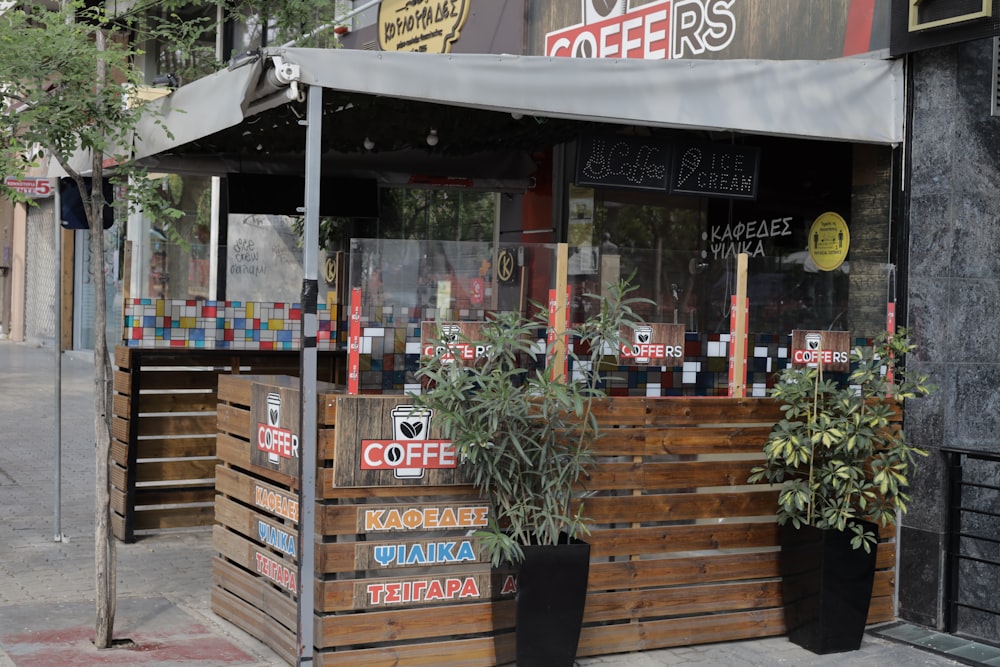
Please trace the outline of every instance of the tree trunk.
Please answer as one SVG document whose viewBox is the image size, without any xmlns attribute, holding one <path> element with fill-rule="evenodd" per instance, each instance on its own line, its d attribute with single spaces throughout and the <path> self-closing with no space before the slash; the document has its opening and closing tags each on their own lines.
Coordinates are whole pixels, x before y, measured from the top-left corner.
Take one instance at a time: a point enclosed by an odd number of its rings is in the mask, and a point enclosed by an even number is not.
<svg viewBox="0 0 1000 667">
<path fill-rule="evenodd" d="M 106 333 L 107 310 L 104 266 L 103 191 L 103 152 L 93 151 L 91 197 L 87 211 L 91 259 L 91 271 L 95 293 L 94 393 L 95 401 L 94 425 L 96 450 L 95 537 L 96 621 L 95 645 L 99 648 L 110 648 L 112 644 L 116 601 L 116 547 L 110 526 L 110 407 L 109 396 L 110 362 L 108 356 Z M 99 61 L 95 87 L 96 95 L 103 96 L 107 73 L 104 61 Z M 97 47 L 100 52 L 105 48 L 104 34 L 97 30 Z"/>
</svg>

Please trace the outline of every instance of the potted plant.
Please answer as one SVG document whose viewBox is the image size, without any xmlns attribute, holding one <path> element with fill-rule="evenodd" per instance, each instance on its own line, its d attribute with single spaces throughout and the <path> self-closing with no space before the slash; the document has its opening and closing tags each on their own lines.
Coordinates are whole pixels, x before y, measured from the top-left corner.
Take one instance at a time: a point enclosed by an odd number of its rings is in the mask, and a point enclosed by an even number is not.
<svg viewBox="0 0 1000 667">
<path fill-rule="evenodd" d="M 819 654 L 858 649 L 864 632 L 873 582 L 879 526 L 894 524 L 896 513 L 907 511 L 909 476 L 917 457 L 927 453 L 910 445 L 895 418 L 904 401 L 928 395 L 936 389 L 925 376 L 907 372 L 899 361 L 914 349 L 904 329 L 892 334 L 883 333 L 870 349 L 855 348 L 851 353 L 852 371 L 845 386 L 825 377 L 822 365 L 782 369 L 770 396 L 781 403 L 784 416 L 774 427 L 764 448 L 765 464 L 752 468 L 748 482 L 780 484 L 776 521 L 783 527 L 781 564 L 789 639 Z M 810 566 L 810 560 L 824 553 L 823 559 Z"/>
<path fill-rule="evenodd" d="M 481 533 L 496 568 L 505 562 L 517 567 L 517 665 L 573 665 L 581 626 L 589 566 L 589 546 L 578 539 L 587 531 L 584 505 L 572 506 L 592 460 L 591 445 L 599 435 L 592 404 L 606 396 L 600 374 L 601 359 L 618 348 L 623 334 L 640 322 L 633 308 L 641 300 L 628 296 L 633 289 L 626 281 L 608 287 L 608 296 L 585 295 L 598 303 L 591 316 L 565 333 L 576 343 L 566 352 L 572 360 L 572 377 L 566 381 L 554 366 L 554 344 L 537 344 L 538 333 L 548 328 L 548 310 L 540 307 L 532 319 L 513 312 L 498 312 L 482 325 L 479 336 L 465 342 L 486 352 L 465 363 L 456 355 L 440 354 L 423 360 L 417 374 L 429 387 L 415 398 L 416 403 L 432 410 L 445 438 L 451 440 L 470 479 L 491 506 L 490 528 Z M 452 342 L 442 336 L 437 349 L 447 349 Z M 536 595 L 542 604 L 534 613 L 529 607 Z M 555 594 L 546 593 L 546 584 L 555 588 Z"/>
</svg>

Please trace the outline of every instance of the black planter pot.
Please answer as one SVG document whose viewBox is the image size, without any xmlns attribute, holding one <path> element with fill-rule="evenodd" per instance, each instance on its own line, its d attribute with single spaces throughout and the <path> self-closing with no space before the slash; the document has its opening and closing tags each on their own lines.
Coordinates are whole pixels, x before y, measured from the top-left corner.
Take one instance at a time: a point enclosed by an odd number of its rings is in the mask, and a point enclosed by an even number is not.
<svg viewBox="0 0 1000 667">
<path fill-rule="evenodd" d="M 516 663 L 518 667 L 571 667 L 574 663 L 580 634 L 587 591 L 590 557 L 590 544 L 575 539 L 570 542 L 553 546 L 532 545 L 523 547 L 525 559 L 520 566 L 517 577 L 516 618 Z"/>
<path fill-rule="evenodd" d="M 853 549 L 850 542 L 854 533 L 803 526 L 797 530 L 787 523 L 782 529 L 782 548 L 780 561 L 786 625 L 790 641 L 817 654 L 823 654 L 857 650 L 860 646 L 866 625 L 875 571 L 876 550 Z M 867 522 L 859 522 L 868 530 L 878 535 L 878 525 Z"/>
</svg>

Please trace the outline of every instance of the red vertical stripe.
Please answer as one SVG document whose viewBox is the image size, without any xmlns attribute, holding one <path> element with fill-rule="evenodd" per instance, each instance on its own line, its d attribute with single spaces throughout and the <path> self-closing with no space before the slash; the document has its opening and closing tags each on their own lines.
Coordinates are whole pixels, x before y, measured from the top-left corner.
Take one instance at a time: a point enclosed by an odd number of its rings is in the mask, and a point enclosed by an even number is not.
<svg viewBox="0 0 1000 667">
<path fill-rule="evenodd" d="M 870 43 L 876 0 L 851 0 L 849 8 L 842 56 L 848 56 L 868 52 L 870 48 Z"/>
</svg>

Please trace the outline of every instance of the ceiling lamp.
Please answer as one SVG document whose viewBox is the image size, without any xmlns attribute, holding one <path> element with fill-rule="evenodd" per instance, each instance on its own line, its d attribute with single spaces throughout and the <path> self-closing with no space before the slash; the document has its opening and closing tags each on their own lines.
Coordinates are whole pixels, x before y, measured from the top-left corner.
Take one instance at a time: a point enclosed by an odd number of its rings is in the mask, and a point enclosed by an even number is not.
<svg viewBox="0 0 1000 667">
<path fill-rule="evenodd" d="M 433 128 L 429 130 L 429 133 L 426 138 L 426 142 L 429 146 L 433 147 L 437 145 L 439 141 L 437 130 Z"/>
</svg>

